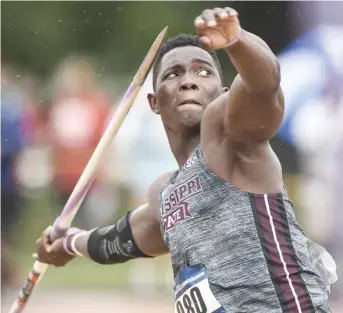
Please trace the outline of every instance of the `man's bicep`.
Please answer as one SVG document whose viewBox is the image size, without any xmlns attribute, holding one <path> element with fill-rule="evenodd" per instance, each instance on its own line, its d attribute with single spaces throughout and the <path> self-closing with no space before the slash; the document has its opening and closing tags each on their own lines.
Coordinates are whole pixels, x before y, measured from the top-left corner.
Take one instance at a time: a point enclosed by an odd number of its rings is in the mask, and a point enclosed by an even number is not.
<svg viewBox="0 0 343 313">
<path fill-rule="evenodd" d="M 153 212 L 154 208 L 150 207 L 149 203 L 139 207 L 133 211 L 130 217 L 130 223 L 134 240 L 139 249 L 145 254 L 151 256 L 157 256 L 162 255 L 169 252 L 163 240 L 160 230 L 159 223 L 155 217 Z"/>
<path fill-rule="evenodd" d="M 227 99 L 227 103 L 225 107 L 224 124 L 225 134 L 234 141 L 245 142 L 259 142 L 268 140 L 276 134 L 281 124 L 284 113 L 284 100 L 282 91 L 280 87 L 272 93 L 266 94 L 258 94 L 247 91 L 241 78 L 238 74 L 233 83 Z"/>
<path fill-rule="evenodd" d="M 130 223 L 132 230 L 133 236 L 137 245 L 142 252 L 150 256 L 158 256 L 169 252 L 165 244 L 161 234 L 159 216 L 160 213 L 158 196 L 161 189 L 165 182 L 168 180 L 172 173 L 167 173 L 160 176 L 150 187 L 148 191 L 148 203 L 141 206 L 132 212 L 130 219 Z"/>
</svg>

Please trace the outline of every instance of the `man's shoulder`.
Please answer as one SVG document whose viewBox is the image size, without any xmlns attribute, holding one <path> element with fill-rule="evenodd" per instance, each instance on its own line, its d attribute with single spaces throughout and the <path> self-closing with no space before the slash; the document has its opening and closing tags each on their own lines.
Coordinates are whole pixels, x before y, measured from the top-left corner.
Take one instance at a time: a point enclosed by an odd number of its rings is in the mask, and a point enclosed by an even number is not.
<svg viewBox="0 0 343 313">
<path fill-rule="evenodd" d="M 152 211 L 154 216 L 155 216 L 156 220 L 159 220 L 159 216 L 160 212 L 159 207 L 160 209 L 159 200 L 159 195 L 162 190 L 163 187 L 168 181 L 171 177 L 173 175 L 174 171 L 170 171 L 162 174 L 156 178 L 154 182 L 150 185 L 148 192 L 148 201 L 149 207 Z"/>
<path fill-rule="evenodd" d="M 159 195 L 162 190 L 162 189 L 166 183 L 170 180 L 171 176 L 175 173 L 172 171 L 170 171 L 162 174 L 156 178 L 154 182 L 150 185 L 148 192 L 149 203 L 153 204 L 157 206 L 158 206 L 159 199 Z"/>
<path fill-rule="evenodd" d="M 152 184 L 150 185 L 149 192 L 152 192 L 157 196 L 165 184 L 169 181 L 171 177 L 175 172 L 176 171 L 168 171 L 158 176 Z"/>
<path fill-rule="evenodd" d="M 209 144 L 212 146 L 212 144 L 220 142 L 223 137 L 224 131 L 224 123 L 225 105 L 227 101 L 228 97 L 228 93 L 226 92 L 221 95 L 216 99 L 210 103 L 207 106 L 202 117 L 201 124 L 201 143 L 203 147 Z"/>
</svg>

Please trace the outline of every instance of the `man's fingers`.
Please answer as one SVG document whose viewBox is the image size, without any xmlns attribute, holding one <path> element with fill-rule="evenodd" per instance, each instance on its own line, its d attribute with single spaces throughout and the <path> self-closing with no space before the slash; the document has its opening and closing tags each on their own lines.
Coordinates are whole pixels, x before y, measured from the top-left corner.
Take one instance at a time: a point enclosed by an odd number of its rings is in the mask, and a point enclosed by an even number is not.
<svg viewBox="0 0 343 313">
<path fill-rule="evenodd" d="M 50 232 L 52 228 L 50 225 L 44 232 L 44 235 L 42 239 L 43 242 L 42 243 L 44 250 L 47 254 L 51 253 L 52 249 L 52 245 L 50 241 Z"/>
<path fill-rule="evenodd" d="M 49 245 L 50 244 L 49 235 L 50 234 L 45 234 L 43 238 L 42 237 L 43 241 L 44 246 L 45 245 Z"/>
<path fill-rule="evenodd" d="M 50 234 L 52 227 L 53 226 L 48 226 L 42 233 L 42 237 L 46 237 Z"/>
<path fill-rule="evenodd" d="M 214 11 L 212 10 L 206 9 L 208 10 L 204 10 L 201 16 L 202 16 L 202 19 L 207 23 L 205 24 L 209 27 L 213 27 L 217 25 L 216 19 L 214 13 Z"/>
<path fill-rule="evenodd" d="M 239 15 L 237 11 L 229 7 L 225 7 L 225 10 L 230 17 L 234 16 L 238 16 Z"/>
<path fill-rule="evenodd" d="M 45 244 L 45 249 L 48 254 L 50 254 L 52 251 L 52 246 L 48 244 L 46 246 Z"/>
<path fill-rule="evenodd" d="M 51 241 L 50 239 L 50 235 L 52 228 L 52 226 L 49 226 L 44 232 L 44 243 L 49 243 L 50 245 Z"/>
<path fill-rule="evenodd" d="M 203 29 L 207 27 L 216 27 L 218 22 L 225 20 L 231 19 L 229 18 L 234 17 L 238 16 L 238 12 L 235 10 L 229 7 L 224 7 L 226 8 L 215 8 L 212 10 L 208 9 L 203 11 L 202 14 L 195 19 L 195 26 L 199 29 Z"/>
<path fill-rule="evenodd" d="M 54 254 L 54 245 L 50 243 L 50 233 L 52 229 L 52 226 L 48 226 L 43 232 L 40 238 L 36 240 L 37 253 L 32 254 L 33 259 L 40 262 L 51 265 L 55 263 L 54 258 L 56 257 Z"/>
<path fill-rule="evenodd" d="M 212 45 L 212 42 L 210 38 L 206 36 L 202 36 L 201 38 L 200 36 L 200 40 L 199 38 L 201 46 L 206 49 L 211 49 Z"/>
<path fill-rule="evenodd" d="M 220 19 L 225 19 L 229 18 L 229 14 L 228 13 L 225 9 L 220 8 L 217 8 L 213 9 L 213 11 L 214 15 L 217 20 Z"/>
<path fill-rule="evenodd" d="M 195 26 L 200 29 L 202 28 L 206 28 L 207 27 L 206 25 L 206 21 L 205 23 L 204 19 L 200 16 L 196 18 L 195 21 Z"/>
<path fill-rule="evenodd" d="M 42 259 L 41 259 L 37 253 L 33 253 L 32 256 L 32 257 L 35 261 L 39 261 L 39 262 L 51 265 L 52 264 L 49 260 L 48 262 L 48 258 Z"/>
</svg>

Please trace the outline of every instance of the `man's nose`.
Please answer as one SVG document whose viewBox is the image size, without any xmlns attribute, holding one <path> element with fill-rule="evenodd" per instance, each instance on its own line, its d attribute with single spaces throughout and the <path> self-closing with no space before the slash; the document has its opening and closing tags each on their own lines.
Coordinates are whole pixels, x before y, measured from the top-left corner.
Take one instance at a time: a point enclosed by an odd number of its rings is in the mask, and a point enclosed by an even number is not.
<svg viewBox="0 0 343 313">
<path fill-rule="evenodd" d="M 193 91 L 198 90 L 199 90 L 198 86 L 194 83 L 190 82 L 185 82 L 180 85 L 179 90 L 180 92 L 184 91 L 195 90 Z"/>
</svg>

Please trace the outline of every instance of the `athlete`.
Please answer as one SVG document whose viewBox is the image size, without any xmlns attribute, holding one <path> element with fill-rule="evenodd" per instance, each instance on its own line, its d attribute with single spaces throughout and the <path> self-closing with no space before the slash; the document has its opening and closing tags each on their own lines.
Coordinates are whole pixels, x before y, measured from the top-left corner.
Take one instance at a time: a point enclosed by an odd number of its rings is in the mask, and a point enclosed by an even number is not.
<svg viewBox="0 0 343 313">
<path fill-rule="evenodd" d="M 330 312 L 327 301 L 327 286 L 319 272 L 312 266 L 308 246 L 309 240 L 297 223 L 292 206 L 283 184 L 281 166 L 269 143 L 269 139 L 275 135 L 282 121 L 284 112 L 284 99 L 280 84 L 280 69 L 277 59 L 268 46 L 262 39 L 242 29 L 236 11 L 230 8 L 217 8 L 206 10 L 194 20 L 198 36 L 180 35 L 165 43 L 154 66 L 153 77 L 154 93 L 147 96 L 153 112 L 161 116 L 172 152 L 180 168 L 176 172 L 162 174 L 148 189 L 148 202 L 124 216 L 116 224 L 87 231 L 81 230 L 69 230 L 65 236 L 49 244 L 49 227 L 37 241 L 37 252 L 35 256 L 39 261 L 62 267 L 78 254 L 101 264 L 117 264 L 136 258 L 148 258 L 170 253 L 175 279 L 175 313 L 247 312 L 258 313 L 281 313 Z M 224 49 L 238 73 L 229 89 L 223 87 L 222 72 L 215 50 Z"/>
</svg>

